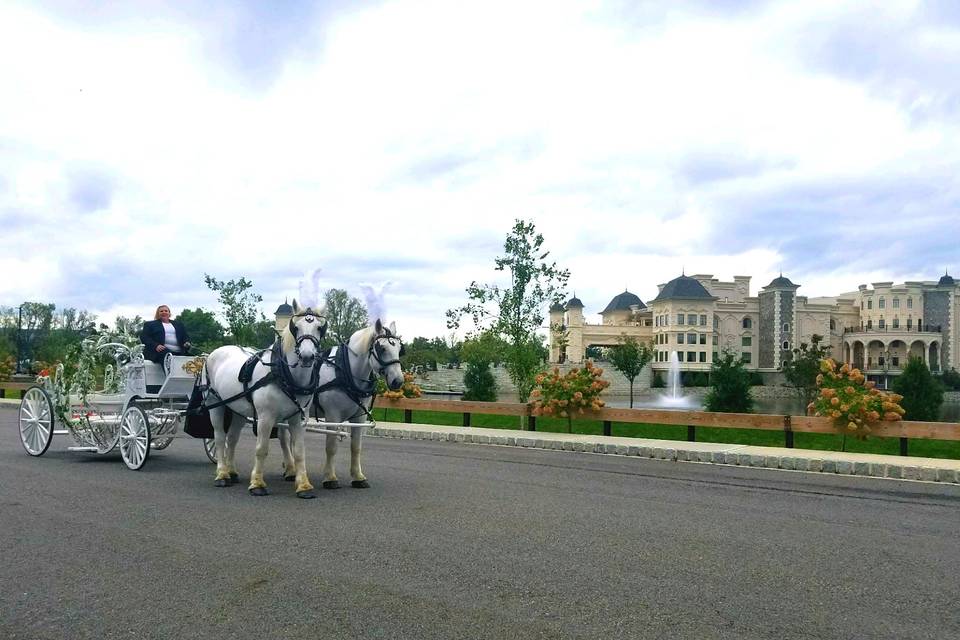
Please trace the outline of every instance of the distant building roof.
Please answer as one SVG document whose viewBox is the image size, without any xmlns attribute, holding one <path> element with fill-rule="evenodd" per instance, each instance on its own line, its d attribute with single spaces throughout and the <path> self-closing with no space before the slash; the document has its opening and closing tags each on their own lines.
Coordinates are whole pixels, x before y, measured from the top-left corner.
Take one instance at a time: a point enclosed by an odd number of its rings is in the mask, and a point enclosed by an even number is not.
<svg viewBox="0 0 960 640">
<path fill-rule="evenodd" d="M 689 276 L 682 275 L 666 283 L 654 301 L 661 301 L 671 299 L 715 299 L 699 281 Z"/>
<path fill-rule="evenodd" d="M 946 272 L 940 279 L 937 286 L 955 286 L 955 280 Z"/>
<path fill-rule="evenodd" d="M 580 299 L 574 296 L 566 303 L 566 309 L 575 308 L 582 308 L 585 306 Z"/>
<path fill-rule="evenodd" d="M 614 311 L 630 310 L 634 305 L 641 309 L 645 309 L 646 306 L 639 297 L 632 293 L 626 290 L 613 298 L 601 314 Z"/>
<path fill-rule="evenodd" d="M 782 275 L 772 280 L 768 286 L 764 288 L 782 288 L 786 287 L 793 288 L 799 288 L 799 285 L 796 285 L 787 278 Z"/>
<path fill-rule="evenodd" d="M 558 303 L 555 303 L 551 305 L 549 310 L 551 313 L 556 312 L 563 312 L 565 309 L 563 305 Z"/>
<path fill-rule="evenodd" d="M 275 315 L 291 315 L 292 317 L 293 311 L 293 307 L 285 301 L 285 302 L 278 306 L 277 310 L 275 311 Z"/>
</svg>

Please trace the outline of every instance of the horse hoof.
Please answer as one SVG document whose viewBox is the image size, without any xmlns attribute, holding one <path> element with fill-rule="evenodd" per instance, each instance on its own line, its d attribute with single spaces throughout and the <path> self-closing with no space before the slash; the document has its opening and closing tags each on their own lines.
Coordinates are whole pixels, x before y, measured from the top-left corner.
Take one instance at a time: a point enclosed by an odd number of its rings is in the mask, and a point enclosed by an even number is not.
<svg viewBox="0 0 960 640">
<path fill-rule="evenodd" d="M 293 475 L 283 475 L 283 480 L 287 482 L 291 482 L 295 480 L 297 476 Z"/>
<path fill-rule="evenodd" d="M 219 488 L 222 487 L 227 487 L 231 484 L 228 479 L 224 479 L 220 478 L 222 479 L 216 479 L 214 485 L 214 486 Z"/>
<path fill-rule="evenodd" d="M 229 476 L 229 482 L 231 485 L 236 484 L 239 482 L 239 475 L 236 473 L 231 473 Z"/>
<path fill-rule="evenodd" d="M 301 491 L 297 492 L 297 497 L 304 499 L 312 499 L 316 498 L 316 494 L 312 491 Z"/>
<path fill-rule="evenodd" d="M 249 490 L 250 494 L 254 496 L 265 496 L 270 494 L 269 490 L 265 487 L 256 487 Z"/>
<path fill-rule="evenodd" d="M 353 488 L 370 488 L 370 483 L 366 480 L 355 480 L 350 483 Z"/>
<path fill-rule="evenodd" d="M 330 490 L 335 489 L 339 489 L 340 485 L 338 480 L 331 480 L 329 481 L 324 481 L 322 484 L 323 488 Z"/>
</svg>

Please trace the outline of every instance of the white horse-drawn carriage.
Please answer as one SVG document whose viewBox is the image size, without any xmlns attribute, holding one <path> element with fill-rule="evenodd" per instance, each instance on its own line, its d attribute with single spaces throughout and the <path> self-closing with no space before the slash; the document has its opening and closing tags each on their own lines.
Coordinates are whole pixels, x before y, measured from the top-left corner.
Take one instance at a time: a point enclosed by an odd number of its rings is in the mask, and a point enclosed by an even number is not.
<svg viewBox="0 0 960 640">
<path fill-rule="evenodd" d="M 84 345 L 88 357 L 94 354 L 112 354 L 115 365 L 106 366 L 102 388 L 90 391 L 94 371 L 89 362 L 80 361 L 70 383 L 65 382 L 63 365 L 59 365 L 55 375 L 41 377 L 36 385 L 25 391 L 19 409 L 19 432 L 24 449 L 32 456 L 41 456 L 47 451 L 54 435 L 70 435 L 76 444 L 68 450 L 106 454 L 119 447 L 122 459 L 129 469 L 138 470 L 147 462 L 151 451 L 166 449 L 175 437 L 183 435 L 189 399 L 202 361 L 192 357 L 168 355 L 162 364 L 144 360 L 139 346 L 94 340 Z M 203 439 L 205 452 L 211 461 L 215 462 L 212 439 Z"/>
<path fill-rule="evenodd" d="M 297 496 L 314 498 L 306 470 L 303 435 L 308 417 L 316 415 L 311 430 L 327 434 L 322 484 L 327 490 L 339 487 L 334 464 L 338 441 L 351 435 L 351 487 L 369 487 L 360 465 L 362 432 L 373 424 L 371 413 L 376 376 L 381 376 L 389 389 L 398 390 L 404 381 L 399 359 L 403 346 L 392 323 L 388 328 L 378 320 L 372 326 L 359 330 L 330 354 L 322 351 L 319 344 L 326 328 L 326 318 L 309 308 L 301 309 L 294 303 L 295 313 L 273 348 L 257 352 L 236 346 L 220 347 L 206 359 L 168 355 L 162 365 L 143 360 L 140 346 L 109 341 L 109 336 L 88 339 L 70 383 L 66 383 L 61 364 L 55 376 L 46 376 L 24 393 L 19 412 L 20 439 L 27 453 L 37 457 L 46 453 L 54 435 L 71 434 L 76 444 L 68 449 L 106 454 L 119 447 L 123 461 L 131 469 L 141 469 L 152 451 L 166 448 L 179 435 L 202 438 L 208 459 L 217 464 L 216 487 L 232 486 L 240 480 L 234 458 L 241 428 L 250 422 L 259 428 L 256 456 L 248 487 L 253 495 L 268 495 L 263 473 L 269 436 L 277 426 L 283 454 L 283 479 L 296 481 Z M 108 366 L 101 391 L 89 391 L 94 368 L 92 354 L 112 354 L 116 367 Z M 189 428 L 198 410 L 205 428 Z"/>
</svg>

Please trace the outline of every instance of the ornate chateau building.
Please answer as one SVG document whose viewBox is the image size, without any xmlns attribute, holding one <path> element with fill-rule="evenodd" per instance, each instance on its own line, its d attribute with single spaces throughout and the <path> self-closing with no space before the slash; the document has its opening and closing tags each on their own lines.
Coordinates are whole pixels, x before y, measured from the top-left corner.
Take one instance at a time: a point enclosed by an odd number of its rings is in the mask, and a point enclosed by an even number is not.
<svg viewBox="0 0 960 640">
<path fill-rule="evenodd" d="M 936 281 L 906 282 L 895 286 L 892 282 L 877 282 L 834 297 L 808 298 L 797 293 L 800 287 L 781 275 L 751 297 L 749 276 L 734 276 L 733 282 L 723 282 L 708 275 L 681 276 L 659 286 L 658 294 L 648 305 L 628 290 L 614 297 L 601 313 L 602 324 L 584 323 L 584 304 L 575 296 L 564 305 L 554 305 L 550 310 L 550 327 L 562 326 L 566 344 L 556 330 L 551 330 L 551 362 L 581 362 L 588 346 L 612 346 L 623 333 L 652 344 L 656 354 L 652 366 L 655 371 L 669 369 L 672 351 L 677 354 L 682 371 L 707 371 L 721 350 L 731 350 L 740 355 L 747 368 L 772 375 L 802 342 L 809 343 L 813 334 L 822 335 L 833 357 L 856 366 L 883 385 L 901 370 L 911 356 L 921 357 L 934 372 L 960 367 L 960 288 L 948 274 Z"/>
</svg>

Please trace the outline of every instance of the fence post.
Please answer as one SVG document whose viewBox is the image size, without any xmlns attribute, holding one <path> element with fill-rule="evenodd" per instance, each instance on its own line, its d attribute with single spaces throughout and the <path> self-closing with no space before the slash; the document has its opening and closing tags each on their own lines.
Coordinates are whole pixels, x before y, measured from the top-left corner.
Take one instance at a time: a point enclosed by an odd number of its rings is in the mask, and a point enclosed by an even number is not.
<svg viewBox="0 0 960 640">
<path fill-rule="evenodd" d="M 536 431 L 536 416 L 529 416 L 528 419 L 528 429 L 531 431 Z"/>
<path fill-rule="evenodd" d="M 687 425 L 687 441 L 692 442 L 696 442 L 696 427 L 693 425 Z"/>
<path fill-rule="evenodd" d="M 794 433 L 792 430 L 792 421 L 790 415 L 784 415 L 785 448 L 794 448 Z"/>
<path fill-rule="evenodd" d="M 463 415 L 462 426 L 466 427 L 470 427 L 471 425 L 471 414 L 468 412 L 464 412 Z"/>
<path fill-rule="evenodd" d="M 4 388 L 0 388 L 0 398 L 5 398 L 5 390 Z"/>
<path fill-rule="evenodd" d="M 404 422 L 408 424 L 413 422 L 412 421 L 412 410 L 410 409 L 404 409 Z"/>
<path fill-rule="evenodd" d="M 603 420 L 603 436 L 611 436 L 612 424 L 610 420 Z"/>
<path fill-rule="evenodd" d="M 900 437 L 899 442 L 900 456 L 908 456 L 908 438 L 904 437 Z"/>
</svg>

